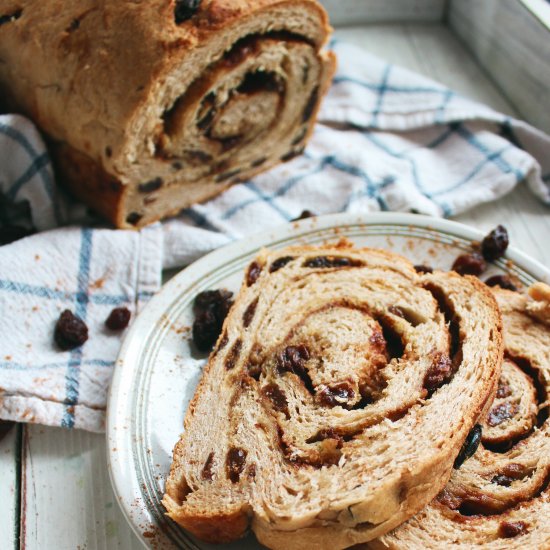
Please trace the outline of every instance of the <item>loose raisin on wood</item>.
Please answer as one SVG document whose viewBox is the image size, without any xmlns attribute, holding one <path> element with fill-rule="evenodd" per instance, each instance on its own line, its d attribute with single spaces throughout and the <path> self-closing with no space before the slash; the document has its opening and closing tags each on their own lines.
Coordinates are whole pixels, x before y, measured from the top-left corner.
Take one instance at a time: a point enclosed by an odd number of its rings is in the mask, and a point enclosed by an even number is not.
<svg viewBox="0 0 550 550">
<path fill-rule="evenodd" d="M 480 424 L 476 424 L 470 432 L 467 437 L 454 462 L 453 468 L 459 469 L 464 462 L 472 456 L 476 451 L 481 441 L 482 435 L 482 428 Z"/>
<path fill-rule="evenodd" d="M 517 288 L 508 276 L 504 275 L 496 275 L 488 278 L 485 282 L 485 284 L 491 287 L 498 286 L 501 288 L 513 291 L 517 291 Z"/>
<path fill-rule="evenodd" d="M 486 263 L 481 255 L 475 252 L 471 254 L 463 254 L 457 257 L 451 269 L 462 275 L 470 275 L 479 276 L 486 268 Z"/>
<path fill-rule="evenodd" d="M 116 331 L 125 329 L 128 326 L 131 315 L 130 311 L 125 307 L 119 307 L 113 309 L 110 313 L 108 317 L 105 322 L 106 326 L 111 330 Z"/>
<path fill-rule="evenodd" d="M 201 0 L 176 0 L 174 12 L 175 20 L 176 24 L 179 24 L 191 18 L 197 12 L 201 2 Z"/>
<path fill-rule="evenodd" d="M 495 260 L 503 256 L 509 244 L 509 238 L 508 233 L 505 227 L 499 224 L 498 226 L 485 236 L 481 244 L 481 248 L 483 256 L 486 260 L 491 261 Z"/>
<path fill-rule="evenodd" d="M 85 343 L 88 338 L 88 329 L 83 320 L 76 316 L 69 310 L 64 310 L 56 323 L 54 333 L 54 340 L 62 351 L 71 350 L 80 346 Z"/>
</svg>

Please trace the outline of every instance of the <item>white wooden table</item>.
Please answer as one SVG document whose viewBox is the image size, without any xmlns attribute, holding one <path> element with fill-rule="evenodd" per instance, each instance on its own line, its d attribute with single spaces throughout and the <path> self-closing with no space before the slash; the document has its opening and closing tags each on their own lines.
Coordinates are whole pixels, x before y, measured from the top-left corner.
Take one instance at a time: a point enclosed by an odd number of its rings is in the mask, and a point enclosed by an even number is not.
<svg viewBox="0 0 550 550">
<path fill-rule="evenodd" d="M 107 470 L 105 440 L 103 435 L 30 425 L 15 425 L 0 442 L 0 548 L 50 549 L 63 550 L 128 549 L 140 547 L 140 543 L 127 524 L 112 493 Z M 341 29 L 335 33 L 338 37 L 355 43 L 388 60 L 436 79 L 466 95 L 516 117 L 517 113 L 455 37 L 442 24 L 411 24 L 380 25 Z M 511 243 L 550 267 L 550 209 L 537 201 L 526 188 L 520 186 L 508 196 L 492 204 L 482 206 L 454 218 L 485 231 L 503 222 L 511 233 Z"/>
</svg>

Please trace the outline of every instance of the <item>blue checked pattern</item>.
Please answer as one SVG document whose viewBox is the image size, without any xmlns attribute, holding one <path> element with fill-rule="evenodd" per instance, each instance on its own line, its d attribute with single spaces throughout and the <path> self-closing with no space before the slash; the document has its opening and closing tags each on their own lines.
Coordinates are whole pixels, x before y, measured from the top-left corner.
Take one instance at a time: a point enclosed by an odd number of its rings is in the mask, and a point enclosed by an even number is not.
<svg viewBox="0 0 550 550">
<path fill-rule="evenodd" d="M 0 249 L 0 386 L 4 390 L 0 404 L 0 417 L 102 431 L 106 393 L 121 337 L 104 330 L 103 323 L 113 306 L 126 305 L 134 313 L 159 288 L 161 269 L 186 265 L 206 252 L 251 233 L 294 219 L 306 208 L 320 214 L 344 211 L 357 213 L 383 210 L 414 211 L 436 216 L 447 216 L 502 196 L 520 182 L 550 205 L 550 137 L 523 122 L 510 118 L 471 101 L 437 83 L 376 58 L 359 49 L 337 41 L 330 44 L 338 56 L 339 67 L 311 141 L 303 155 L 251 180 L 234 186 L 209 202 L 183 210 L 180 216 L 137 233 L 89 228 L 82 205 L 74 205 L 56 188 L 49 159 L 34 127 L 22 117 L 0 116 L 0 191 L 10 203 L 29 202 L 33 225 L 42 232 Z M 68 307 L 88 323 L 90 332 L 89 342 L 73 352 L 59 352 L 52 343 L 53 326 L 60 312 Z M 71 220 L 80 226 L 47 231 Z M 25 214 L 14 207 L 8 213 Z"/>
</svg>

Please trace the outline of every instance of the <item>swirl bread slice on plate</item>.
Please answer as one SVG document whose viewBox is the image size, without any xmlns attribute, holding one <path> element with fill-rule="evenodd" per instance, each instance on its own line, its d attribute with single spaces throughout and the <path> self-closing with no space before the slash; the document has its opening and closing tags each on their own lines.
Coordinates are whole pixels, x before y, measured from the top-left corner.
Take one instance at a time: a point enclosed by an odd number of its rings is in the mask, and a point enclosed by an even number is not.
<svg viewBox="0 0 550 550">
<path fill-rule="evenodd" d="M 212 542 L 230 541 L 242 536 L 250 526 L 262 544 L 279 549 L 342 548 L 381 536 L 416 513 L 444 487 L 462 443 L 496 390 L 502 356 L 501 320 L 494 298 L 486 286 L 474 278 L 447 273 L 418 274 L 408 260 L 383 250 L 351 248 L 344 243 L 337 247 L 292 247 L 276 252 L 262 251 L 250 266 L 185 417 L 185 431 L 174 450 L 173 461 L 163 502 L 170 517 L 200 538 Z"/>
<path fill-rule="evenodd" d="M 496 397 L 482 423 L 482 443 L 471 459 L 454 471 L 448 484 L 433 502 L 413 518 L 392 532 L 369 544 L 369 548 L 410 550 L 450 548 L 463 549 L 481 548 L 499 550 L 514 548 L 538 550 L 550 548 L 550 495 L 548 484 L 550 477 L 550 424 L 548 416 L 550 381 L 550 287 L 537 282 L 529 293 L 537 299 L 531 300 L 519 293 L 497 288 L 493 290 L 502 313 L 504 331 L 505 357 Z"/>
</svg>

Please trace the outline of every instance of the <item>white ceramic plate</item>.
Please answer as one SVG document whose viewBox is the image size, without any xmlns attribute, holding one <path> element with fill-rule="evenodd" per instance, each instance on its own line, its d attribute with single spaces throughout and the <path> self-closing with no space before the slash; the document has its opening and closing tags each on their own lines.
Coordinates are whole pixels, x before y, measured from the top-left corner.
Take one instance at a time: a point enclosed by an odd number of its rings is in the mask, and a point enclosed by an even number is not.
<svg viewBox="0 0 550 550">
<path fill-rule="evenodd" d="M 135 321 L 124 342 L 116 365 L 109 398 L 107 431 L 109 467 L 114 490 L 125 514 L 140 539 L 151 548 L 215 549 L 220 547 L 198 541 L 165 516 L 161 502 L 165 479 L 169 470 L 172 450 L 182 431 L 184 413 L 197 385 L 205 359 L 205 355 L 199 355 L 190 347 L 190 328 L 192 324 L 192 304 L 195 296 L 203 290 L 224 287 L 234 291 L 239 288 L 245 267 L 261 247 L 279 248 L 295 244 L 333 242 L 344 237 L 357 245 L 390 249 L 409 258 L 416 264 L 422 263 L 448 270 L 458 254 L 471 250 L 470 242 L 484 237 L 478 231 L 454 222 L 409 214 L 380 214 L 357 215 L 341 214 L 307 219 L 256 235 L 211 253 L 184 270 L 166 284 Z M 508 272 L 527 286 L 535 280 L 550 282 L 550 273 L 541 265 L 512 247 L 504 258 L 491 265 L 484 278 L 496 273 Z M 261 548 L 250 534 L 246 539 L 223 547 L 234 549 Z"/>
</svg>

